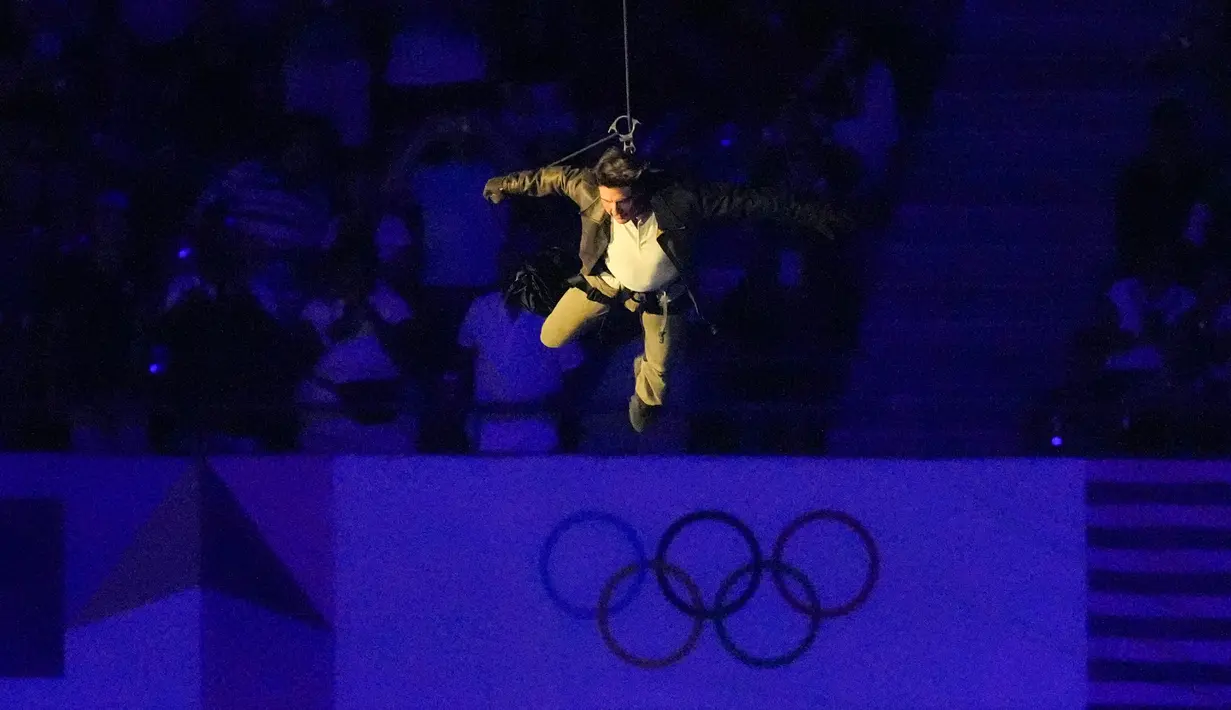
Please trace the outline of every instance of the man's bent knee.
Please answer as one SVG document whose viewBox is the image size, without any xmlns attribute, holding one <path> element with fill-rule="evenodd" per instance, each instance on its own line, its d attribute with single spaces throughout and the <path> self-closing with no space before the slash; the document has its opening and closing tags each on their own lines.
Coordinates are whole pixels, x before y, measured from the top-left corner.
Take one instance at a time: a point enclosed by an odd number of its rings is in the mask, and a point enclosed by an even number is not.
<svg viewBox="0 0 1231 710">
<path fill-rule="evenodd" d="M 549 348 L 558 348 L 563 346 L 568 340 L 568 334 L 562 333 L 555 329 L 548 328 L 546 323 L 540 332 L 540 340 L 543 345 Z"/>
</svg>

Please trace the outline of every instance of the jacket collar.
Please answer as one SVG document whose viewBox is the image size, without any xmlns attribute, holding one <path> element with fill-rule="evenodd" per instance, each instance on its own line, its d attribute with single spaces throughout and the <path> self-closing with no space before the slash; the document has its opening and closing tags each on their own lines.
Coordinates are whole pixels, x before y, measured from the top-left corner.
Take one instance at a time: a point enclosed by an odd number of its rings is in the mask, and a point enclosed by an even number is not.
<svg viewBox="0 0 1231 710">
<path fill-rule="evenodd" d="M 592 221 L 601 223 L 607 216 L 598 197 L 595 197 L 593 201 L 588 205 L 581 208 L 580 213 L 582 216 Z"/>
<path fill-rule="evenodd" d="M 665 233 L 684 229 L 684 222 L 669 204 L 664 194 L 665 190 L 658 190 L 652 196 L 650 201 L 652 209 L 657 218 L 660 230 Z"/>
</svg>

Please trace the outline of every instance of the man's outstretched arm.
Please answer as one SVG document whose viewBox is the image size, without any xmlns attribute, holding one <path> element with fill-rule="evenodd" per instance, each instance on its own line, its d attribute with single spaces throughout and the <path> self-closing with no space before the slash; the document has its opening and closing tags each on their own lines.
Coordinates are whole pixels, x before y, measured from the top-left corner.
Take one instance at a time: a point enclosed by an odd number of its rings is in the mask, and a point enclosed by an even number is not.
<svg viewBox="0 0 1231 710">
<path fill-rule="evenodd" d="M 540 197 L 554 194 L 568 197 L 581 207 L 589 206 L 597 197 L 597 193 L 588 171 L 559 166 L 529 171 L 523 171 L 492 178 L 486 184 L 483 191 L 483 197 L 494 204 L 499 203 L 505 195 L 522 195 Z"/>
<path fill-rule="evenodd" d="M 696 217 L 701 220 L 770 219 L 781 223 L 792 224 L 818 232 L 832 240 L 841 234 L 851 231 L 855 225 L 851 215 L 828 202 L 817 199 L 798 196 L 772 188 L 746 187 L 723 183 L 705 183 L 696 188 Z"/>
</svg>

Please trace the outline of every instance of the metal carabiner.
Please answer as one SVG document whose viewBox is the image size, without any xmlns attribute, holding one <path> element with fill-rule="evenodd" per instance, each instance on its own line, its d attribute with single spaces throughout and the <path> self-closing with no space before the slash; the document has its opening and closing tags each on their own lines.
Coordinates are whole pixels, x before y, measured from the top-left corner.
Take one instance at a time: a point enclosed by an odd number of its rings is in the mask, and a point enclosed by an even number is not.
<svg viewBox="0 0 1231 710">
<path fill-rule="evenodd" d="M 616 118 L 609 127 L 608 133 L 615 133 L 621 143 L 625 153 L 632 154 L 636 153 L 636 147 L 634 141 L 634 133 L 640 121 L 626 114 L 615 117 Z M 621 120 L 625 120 L 629 130 L 625 133 L 620 132 L 618 127 Z"/>
</svg>

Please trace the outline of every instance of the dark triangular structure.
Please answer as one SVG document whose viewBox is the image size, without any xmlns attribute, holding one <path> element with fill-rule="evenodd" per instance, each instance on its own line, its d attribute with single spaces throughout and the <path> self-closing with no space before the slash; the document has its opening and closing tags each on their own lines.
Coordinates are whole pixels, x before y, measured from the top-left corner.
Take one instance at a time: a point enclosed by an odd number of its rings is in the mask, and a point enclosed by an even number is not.
<svg viewBox="0 0 1231 710">
<path fill-rule="evenodd" d="M 195 467 L 173 484 L 167 495 L 142 527 L 113 570 L 73 621 L 74 626 L 87 625 L 198 586 L 200 580 L 201 512 L 199 488 L 200 477 Z"/>
<path fill-rule="evenodd" d="M 176 482 L 117 565 L 74 622 L 76 626 L 90 624 L 191 588 L 202 587 L 259 605 L 271 611 L 325 629 L 328 623 L 258 531 L 228 487 L 205 463 L 196 466 Z"/>
<path fill-rule="evenodd" d="M 209 467 L 203 467 L 205 472 L 201 477 L 202 510 L 202 586 L 266 608 L 274 612 L 323 628 L 329 625 L 286 566 L 268 544 L 226 484 Z"/>
</svg>

